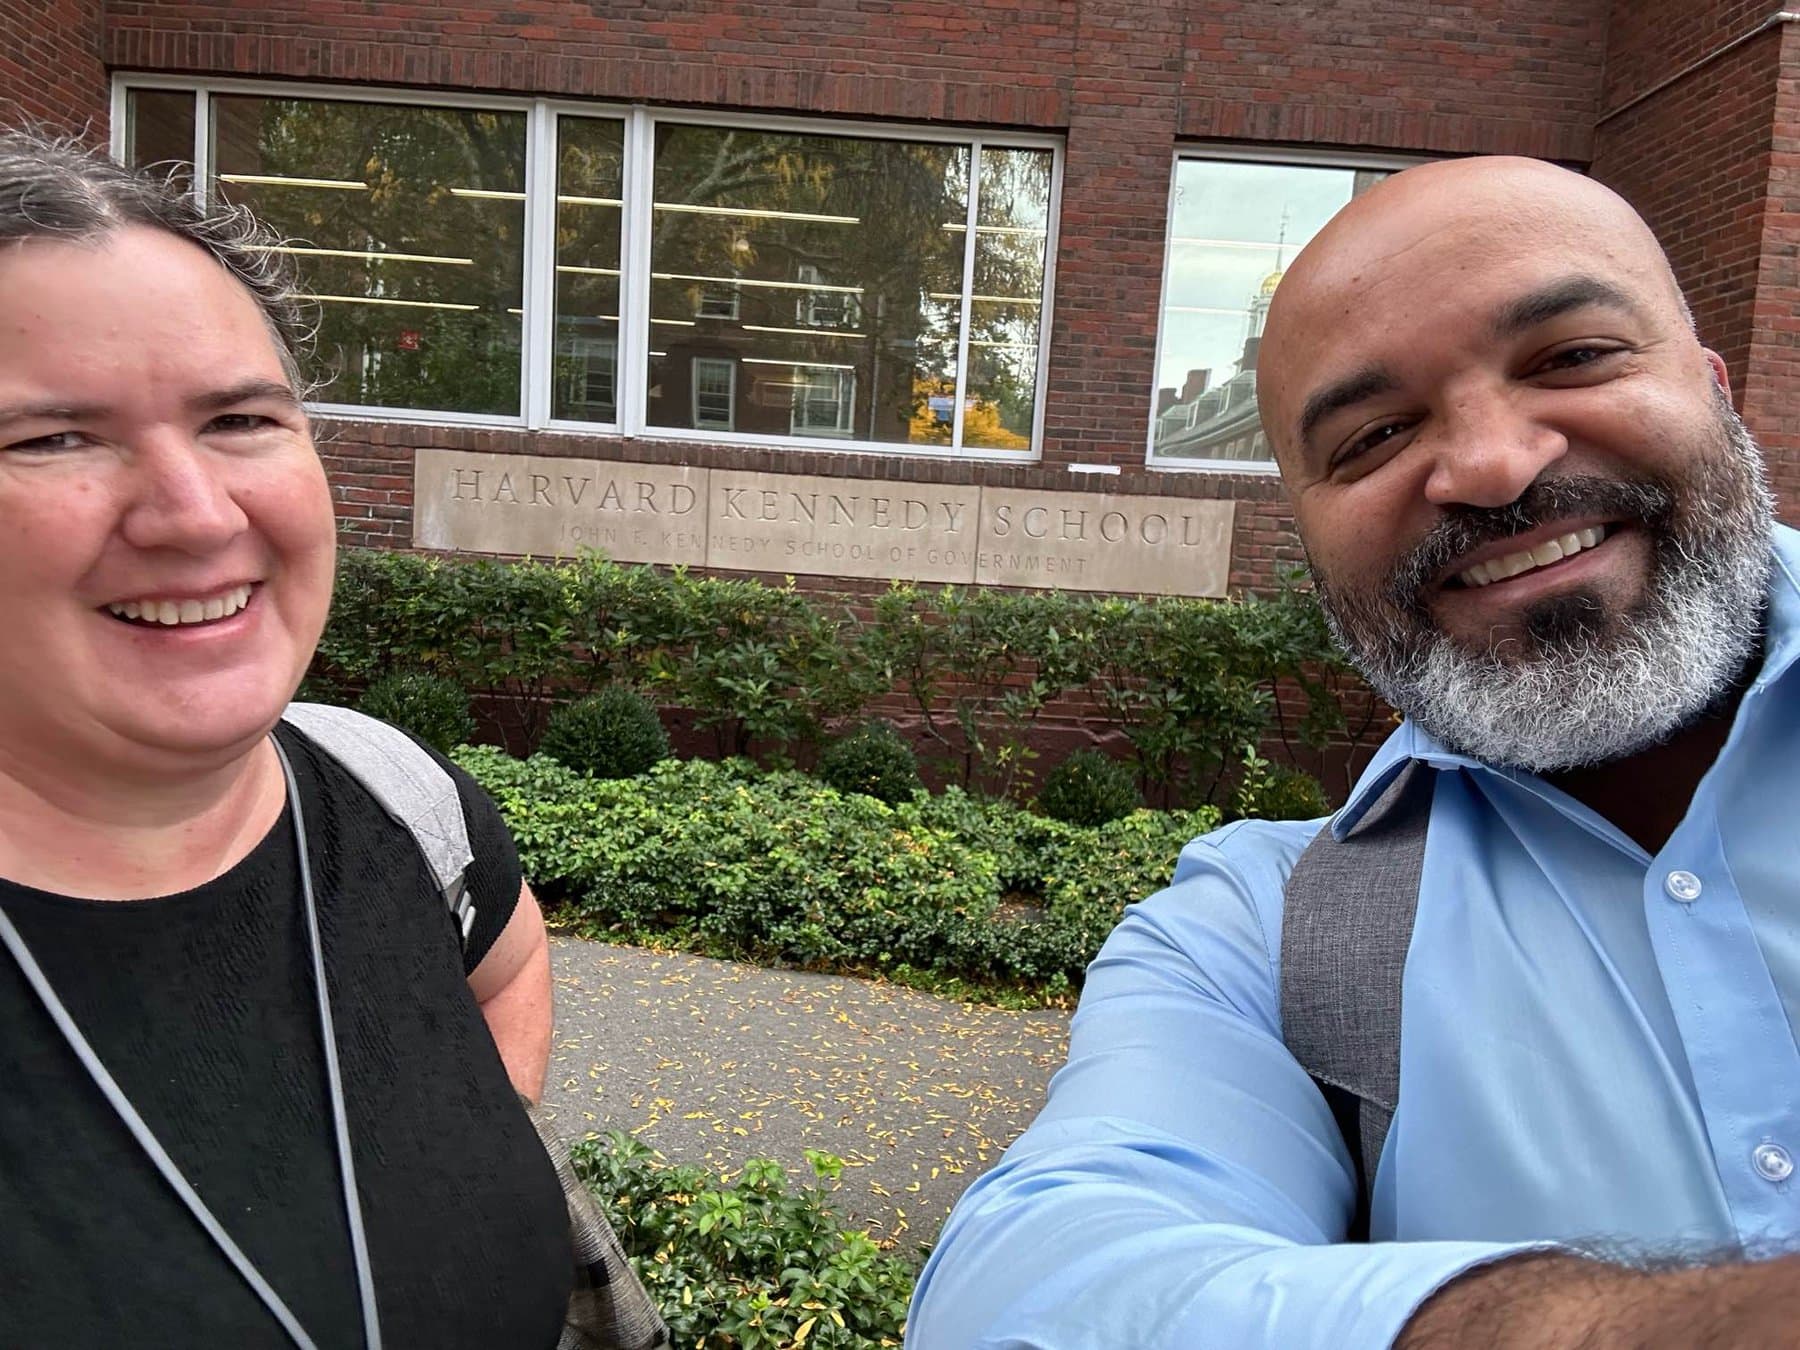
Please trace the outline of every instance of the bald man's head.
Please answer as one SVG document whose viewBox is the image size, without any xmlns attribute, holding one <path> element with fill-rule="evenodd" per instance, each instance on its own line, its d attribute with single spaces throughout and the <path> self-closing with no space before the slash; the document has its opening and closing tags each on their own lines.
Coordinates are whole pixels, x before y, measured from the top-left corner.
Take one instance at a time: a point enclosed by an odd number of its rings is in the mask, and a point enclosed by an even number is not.
<svg viewBox="0 0 1800 1350">
<path fill-rule="evenodd" d="M 1435 162 L 1392 175 L 1346 205 L 1295 259 L 1273 298 L 1258 362 L 1258 397 L 1267 434 L 1284 469 L 1318 419 L 1317 395 L 1338 392 L 1337 385 L 1371 372 L 1359 360 L 1358 334 L 1414 309 L 1423 298 L 1466 297 L 1471 310 L 1488 297 L 1483 286 L 1496 267 L 1525 267 L 1539 284 L 1586 279 L 1628 292 L 1635 303 L 1656 307 L 1676 332 L 1691 330 L 1691 320 L 1666 257 L 1649 228 L 1625 200 L 1592 179 L 1538 160 L 1493 157 Z M 1470 312 L 1475 323 L 1493 316 Z M 1509 298 L 1526 299 L 1530 287 Z"/>
<path fill-rule="evenodd" d="M 1769 554 L 1770 509 L 1756 450 L 1724 397 L 1724 363 L 1700 346 L 1666 258 L 1646 225 L 1622 199 L 1594 181 L 1534 160 L 1477 159 L 1426 165 L 1389 178 L 1347 205 L 1301 253 L 1277 287 L 1261 344 L 1256 391 L 1320 596 L 1340 642 L 1384 696 L 1441 741 L 1486 760 L 1543 770 L 1624 757 L 1665 736 L 1719 696 L 1753 650 Z"/>
</svg>

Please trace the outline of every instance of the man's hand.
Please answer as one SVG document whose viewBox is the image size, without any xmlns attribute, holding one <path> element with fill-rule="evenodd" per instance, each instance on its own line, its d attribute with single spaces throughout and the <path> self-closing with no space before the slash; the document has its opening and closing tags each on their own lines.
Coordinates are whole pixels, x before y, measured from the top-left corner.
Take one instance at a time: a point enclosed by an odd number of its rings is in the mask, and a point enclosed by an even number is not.
<svg viewBox="0 0 1800 1350">
<path fill-rule="evenodd" d="M 1772 1350 L 1800 1345 L 1800 1256 L 1767 1262 L 1645 1272 L 1576 1257 L 1545 1253 L 1522 1256 L 1477 1269 L 1449 1283 L 1420 1308 L 1396 1342 L 1396 1350 L 1678 1350 Z"/>
</svg>

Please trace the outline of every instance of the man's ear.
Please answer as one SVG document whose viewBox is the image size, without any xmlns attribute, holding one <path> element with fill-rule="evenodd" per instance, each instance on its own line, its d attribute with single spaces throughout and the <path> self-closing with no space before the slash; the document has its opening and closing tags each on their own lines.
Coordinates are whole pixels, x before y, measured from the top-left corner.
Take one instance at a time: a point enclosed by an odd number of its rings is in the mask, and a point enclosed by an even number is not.
<svg viewBox="0 0 1800 1350">
<path fill-rule="evenodd" d="M 1716 382 L 1728 399 L 1731 394 L 1730 376 L 1725 361 L 1717 352 L 1709 348 L 1703 348 L 1703 353 L 1713 372 Z"/>
</svg>

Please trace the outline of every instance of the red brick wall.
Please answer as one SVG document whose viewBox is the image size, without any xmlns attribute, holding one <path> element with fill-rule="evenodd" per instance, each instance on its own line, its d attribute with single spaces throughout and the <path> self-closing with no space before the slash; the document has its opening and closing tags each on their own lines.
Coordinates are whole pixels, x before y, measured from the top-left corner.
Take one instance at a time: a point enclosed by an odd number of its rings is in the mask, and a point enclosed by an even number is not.
<svg viewBox="0 0 1800 1350">
<path fill-rule="evenodd" d="M 107 130 L 108 90 L 100 55 L 102 21 L 102 0 L 0 0 L 0 126 L 29 121 L 60 131 L 89 131 L 90 139 L 103 142 Z"/>
<path fill-rule="evenodd" d="M 1786 173 L 1773 144 L 1784 37 L 1771 32 L 1617 116 L 1605 115 L 1767 17 L 1768 5 L 1740 0 L 1589 0 L 1547 8 L 1530 0 L 1329 0 L 1151 4 L 1117 0 L 789 0 L 598 6 L 554 0 L 485 4 L 118 0 L 107 7 L 103 51 L 114 68 L 423 86 L 1064 131 L 1067 139 L 1043 465 L 1030 469 L 857 455 L 805 457 L 807 471 L 1090 488 L 1066 472 L 1073 461 L 1118 464 L 1117 489 L 1240 499 L 1232 584 L 1259 587 L 1299 555 L 1277 485 L 1263 477 L 1147 473 L 1142 466 L 1160 295 L 1170 157 L 1179 141 L 1220 138 L 1434 153 L 1515 152 L 1586 162 L 1640 205 L 1666 240 L 1708 335 L 1730 359 L 1744 409 L 1792 479 L 1799 428 L 1788 422 L 1793 279 L 1777 248 L 1787 228 L 1766 190 Z M 407 466 L 412 444 L 527 449 L 525 434 L 347 427 L 332 455 L 350 537 L 401 542 L 411 531 Z M 782 452 L 596 441 L 559 443 L 559 451 L 779 469 L 796 467 Z M 97 0 L 57 30 L 94 31 Z M 0 0 L 0 17 L 24 12 L 20 0 Z M 1788 125 L 1800 109 L 1784 84 Z"/>
<path fill-rule="evenodd" d="M 1120 489 L 1241 498 L 1259 504 L 1240 526 L 1235 584 L 1266 584 L 1277 559 L 1296 552 L 1280 535 L 1279 492 L 1267 478 L 1147 474 L 1144 470 L 1172 151 L 1180 138 L 1250 137 L 1442 152 L 1515 150 L 1583 158 L 1600 76 L 1604 0 L 1585 0 L 1545 18 L 1523 0 L 1453 4 L 1412 0 L 1374 10 L 1360 3 L 1149 4 L 1118 0 L 1023 4 L 1010 0 L 696 4 L 683 7 L 602 7 L 538 0 L 486 7 L 388 3 L 345 6 L 217 0 L 141 0 L 108 10 L 107 57 L 116 67 L 465 88 L 1055 130 L 1067 132 L 1043 461 L 1032 481 L 1046 487 L 1092 486 L 1065 473 L 1072 462 L 1118 464 Z M 852 472 L 977 475 L 985 482 L 1017 471 L 849 456 L 842 467 Z M 395 512 L 389 489 L 351 474 L 348 506 Z M 764 452 L 727 451 L 722 461 L 747 466 Z M 808 471 L 835 471 L 809 455 Z"/>
<path fill-rule="evenodd" d="M 1682 3 L 1665 0 L 1614 0 L 1608 34 L 1602 108 L 1611 109 L 1681 72 L 1731 38 L 1752 29 L 1784 6 L 1765 0 L 1704 0 Z"/>
<path fill-rule="evenodd" d="M 1726 0 L 1709 5 L 1623 0 L 1616 6 L 1613 44 L 1592 172 L 1631 200 L 1657 233 L 1693 306 L 1701 337 L 1725 357 L 1731 373 L 1736 404 L 1765 447 L 1788 519 L 1800 519 L 1800 422 L 1795 413 L 1800 383 L 1795 351 L 1798 292 L 1791 254 L 1800 237 L 1789 222 L 1800 197 L 1791 181 L 1793 136 L 1787 170 L 1776 164 L 1777 136 L 1800 111 L 1792 89 L 1797 40 L 1793 24 L 1768 29 L 1721 53 L 1732 39 L 1756 33 L 1769 8 Z"/>
<path fill-rule="evenodd" d="M 1075 38 L 1074 5 L 1038 0 L 898 0 L 874 5 L 841 0 L 711 0 L 707 3 L 603 5 L 557 0 L 454 3 L 315 3 L 292 0 L 141 0 L 108 6 L 106 53 L 115 67 L 223 73 L 827 113 L 908 120 L 943 120 L 980 125 L 1058 126 L 1064 123 Z"/>
<path fill-rule="evenodd" d="M 1752 321 L 1751 357 L 1743 391 L 1744 413 L 1768 454 L 1772 480 L 1788 521 L 1800 525 L 1800 24 L 1789 24 L 1781 31 L 1762 256 Z"/>
<path fill-rule="evenodd" d="M 1606 33 L 1605 0 L 1546 5 L 1533 0 L 1384 0 L 1316 0 L 1289 4 L 1226 3 L 1188 6 L 1181 133 L 1185 136 L 1281 140 L 1450 153 L 1499 152 L 1584 161 L 1589 153 Z"/>
</svg>

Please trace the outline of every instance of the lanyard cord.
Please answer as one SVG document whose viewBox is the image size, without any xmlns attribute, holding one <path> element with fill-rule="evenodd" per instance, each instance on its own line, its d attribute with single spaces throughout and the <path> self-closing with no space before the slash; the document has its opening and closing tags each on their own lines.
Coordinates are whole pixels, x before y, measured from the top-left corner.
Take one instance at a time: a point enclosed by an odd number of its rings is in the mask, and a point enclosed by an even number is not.
<svg viewBox="0 0 1800 1350">
<path fill-rule="evenodd" d="M 291 1338 L 299 1350 L 317 1350 L 316 1344 L 273 1288 L 217 1220 L 149 1128 L 73 1020 L 4 909 L 0 907 L 0 937 L 50 1017 L 94 1083 L 169 1186 Z M 296 840 L 303 898 L 317 997 L 329 1096 L 367 1349 L 382 1350 L 369 1256 L 356 1189 L 343 1090 L 338 1061 L 299 792 L 290 763 L 278 742 L 271 738 L 283 772 Z"/>
</svg>

